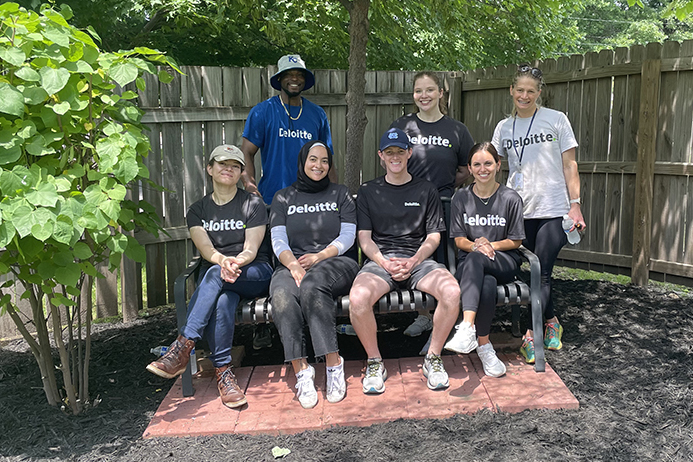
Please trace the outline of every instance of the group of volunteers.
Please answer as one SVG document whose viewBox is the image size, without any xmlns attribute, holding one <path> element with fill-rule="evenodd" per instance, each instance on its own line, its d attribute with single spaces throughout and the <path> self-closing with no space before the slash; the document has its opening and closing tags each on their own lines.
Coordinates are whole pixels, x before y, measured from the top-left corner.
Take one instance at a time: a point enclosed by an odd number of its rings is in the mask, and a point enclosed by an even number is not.
<svg viewBox="0 0 693 462">
<path fill-rule="evenodd" d="M 270 84 L 281 92 L 251 109 L 240 146 L 222 145 L 212 150 L 207 167 L 214 190 L 189 208 L 187 218 L 190 235 L 204 261 L 198 285 L 188 305 L 187 323 L 164 356 L 148 365 L 147 370 L 168 379 L 184 372 L 194 344 L 204 336 L 208 341 L 222 403 L 234 409 L 248 402 L 230 367 L 236 308 L 241 299 L 270 294 L 273 319 L 282 342 L 286 362 L 290 362 L 296 376 L 296 396 L 302 407 L 311 408 L 318 404 L 314 367 L 309 364 L 305 326 L 309 331 L 315 357 L 324 357 L 326 368 L 325 399 L 334 404 L 346 396 L 344 360 L 339 353 L 335 323 L 335 298 L 348 294 L 350 321 L 368 356 L 362 383 L 364 393 L 384 393 L 387 373 L 378 345 L 377 326 L 372 307 L 384 294 L 401 287 L 430 293 L 438 303 L 432 319 L 420 316 L 410 328 L 433 331 L 425 348 L 422 371 L 430 390 L 446 389 L 450 384 L 441 356 L 443 349 L 466 355 L 476 350 L 486 375 L 500 378 L 507 370 L 488 339 L 496 304 L 496 284 L 512 281 L 520 267 L 519 245 L 525 244 L 541 261 L 541 299 L 545 320 L 544 344 L 547 349 L 560 349 L 563 329 L 554 312 L 551 297 L 551 273 L 560 249 L 568 242 L 561 218 L 568 214 L 578 228 L 586 227 L 580 208 L 580 184 L 575 156 L 576 140 L 566 114 L 540 106 L 542 72 L 526 64 L 519 67 L 509 88 L 514 107 L 512 115 L 498 123 L 491 142 L 474 143 L 466 127 L 442 111 L 443 90 L 436 74 L 422 71 L 415 76 L 413 97 L 419 112 L 398 118 L 380 139 L 378 154 L 386 174 L 361 185 L 355 201 L 345 186 L 336 183 L 329 125 L 324 110 L 300 96 L 316 82 L 299 55 L 282 56 Z M 458 249 L 456 275 L 434 259 L 447 224 L 440 198 L 452 196 L 449 233 Z M 525 333 L 520 351 L 527 363 L 534 363 L 534 336 L 531 329 Z M 503 156 L 510 168 L 507 187 L 496 181 Z M 347 253 L 357 242 L 365 259 L 362 267 Z M 263 175 L 256 187 L 253 164 L 259 149 Z M 272 270 L 270 251 L 278 262 Z M 471 175 L 471 185 L 460 188 Z"/>
</svg>

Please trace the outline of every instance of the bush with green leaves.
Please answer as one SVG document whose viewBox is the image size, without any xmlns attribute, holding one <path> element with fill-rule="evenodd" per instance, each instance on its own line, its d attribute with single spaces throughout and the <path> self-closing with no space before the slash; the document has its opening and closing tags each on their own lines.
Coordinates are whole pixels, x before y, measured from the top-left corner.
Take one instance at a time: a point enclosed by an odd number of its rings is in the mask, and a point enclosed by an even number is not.
<svg viewBox="0 0 693 462">
<path fill-rule="evenodd" d="M 129 194 L 129 185 L 148 182 L 148 172 L 141 159 L 149 153 L 150 145 L 141 122 L 142 113 L 133 102 L 138 93 L 125 88 L 144 89 L 143 73 L 156 74 L 163 83 L 172 80 L 169 73 L 157 70 L 156 65 L 178 67 L 158 51 L 145 48 L 109 53 L 101 52 L 95 41 L 100 40 L 92 30 L 84 31 L 67 24 L 73 13 L 64 5 L 59 12 L 45 5 L 39 13 L 25 10 L 14 3 L 0 4 L 0 193 L 0 280 L 6 280 L 0 292 L 1 313 L 11 317 L 27 342 L 40 368 L 44 391 L 50 404 L 79 413 L 90 405 L 88 383 L 90 340 L 91 295 L 80 304 L 80 293 L 90 294 L 94 277 L 101 277 L 96 266 L 107 259 L 111 270 L 119 266 L 122 255 L 144 262 L 144 249 L 132 236 L 132 231 L 141 229 L 157 233 L 160 225 L 152 207 Z M 17 305 L 20 299 L 27 299 L 31 308 L 29 316 L 20 312 Z M 53 351 L 58 352 L 62 383 L 57 378 Z"/>
</svg>

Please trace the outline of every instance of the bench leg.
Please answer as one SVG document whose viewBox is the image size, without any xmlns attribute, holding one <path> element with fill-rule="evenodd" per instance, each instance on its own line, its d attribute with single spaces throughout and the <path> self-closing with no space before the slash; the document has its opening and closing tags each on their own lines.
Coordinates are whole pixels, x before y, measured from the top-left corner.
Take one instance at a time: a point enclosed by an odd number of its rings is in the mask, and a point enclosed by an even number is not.
<svg viewBox="0 0 693 462">
<path fill-rule="evenodd" d="M 521 305 L 513 305 L 511 308 L 511 321 L 512 333 L 513 337 L 520 338 L 522 334 L 520 322 L 521 312 Z"/>
<path fill-rule="evenodd" d="M 535 353 L 535 367 L 534 365 L 535 372 L 545 372 L 545 357 L 543 337 L 543 315 L 540 304 L 531 305 L 532 312 L 533 326 Z"/>
<path fill-rule="evenodd" d="M 184 397 L 193 396 L 194 390 L 192 382 L 191 366 L 189 362 L 184 373 L 181 375 L 182 386 L 182 393 Z"/>
</svg>

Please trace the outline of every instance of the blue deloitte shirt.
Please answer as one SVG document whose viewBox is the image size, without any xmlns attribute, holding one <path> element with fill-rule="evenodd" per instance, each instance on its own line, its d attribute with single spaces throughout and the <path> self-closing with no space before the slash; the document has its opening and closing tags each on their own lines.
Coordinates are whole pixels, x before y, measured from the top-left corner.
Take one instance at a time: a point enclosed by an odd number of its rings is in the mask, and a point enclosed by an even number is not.
<svg viewBox="0 0 693 462">
<path fill-rule="evenodd" d="M 329 125 L 325 111 L 319 106 L 302 97 L 303 109 L 297 106 L 282 105 L 278 95 L 257 104 L 251 111 L 245 125 L 243 137 L 261 149 L 262 175 L 258 188 L 265 202 L 270 204 L 276 192 L 292 184 L 297 179 L 298 153 L 305 143 L 316 139 L 322 141 L 332 149 L 332 143 Z M 285 108 L 289 110 L 291 117 L 295 118 L 300 114 L 299 120 L 291 120 L 287 114 Z"/>
</svg>

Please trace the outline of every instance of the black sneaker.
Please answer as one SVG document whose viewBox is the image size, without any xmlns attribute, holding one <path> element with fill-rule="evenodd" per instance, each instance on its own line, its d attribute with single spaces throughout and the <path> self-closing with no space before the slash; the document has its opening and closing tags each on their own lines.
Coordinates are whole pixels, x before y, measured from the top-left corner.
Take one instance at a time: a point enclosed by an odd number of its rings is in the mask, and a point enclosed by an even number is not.
<svg viewBox="0 0 693 462">
<path fill-rule="evenodd" d="M 254 328 L 253 335 L 253 350 L 259 350 L 265 348 L 270 348 L 272 345 L 272 336 L 270 326 L 267 324 L 259 324 Z"/>
</svg>

